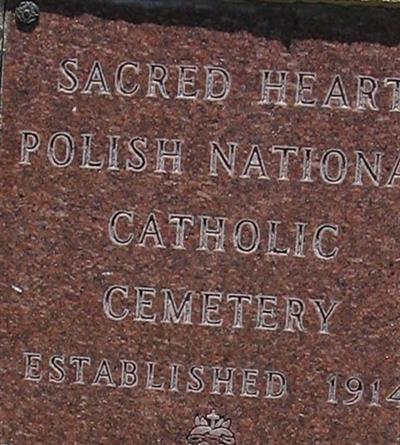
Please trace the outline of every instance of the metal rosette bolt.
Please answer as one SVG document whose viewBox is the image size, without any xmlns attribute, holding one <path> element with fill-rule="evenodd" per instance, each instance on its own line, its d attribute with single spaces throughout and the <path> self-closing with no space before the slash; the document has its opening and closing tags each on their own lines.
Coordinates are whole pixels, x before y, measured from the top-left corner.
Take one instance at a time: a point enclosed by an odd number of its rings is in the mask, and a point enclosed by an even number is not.
<svg viewBox="0 0 400 445">
<path fill-rule="evenodd" d="M 38 21 L 40 12 L 39 6 L 33 1 L 21 1 L 17 7 L 16 6 L 15 12 L 16 18 L 19 24 L 27 26 L 32 26 Z"/>
</svg>

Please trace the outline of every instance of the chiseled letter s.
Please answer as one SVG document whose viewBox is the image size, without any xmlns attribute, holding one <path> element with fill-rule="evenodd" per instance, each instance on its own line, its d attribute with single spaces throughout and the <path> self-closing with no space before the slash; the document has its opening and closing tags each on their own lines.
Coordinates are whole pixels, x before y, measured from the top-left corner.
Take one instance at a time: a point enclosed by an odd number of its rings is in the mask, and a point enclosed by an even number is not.
<svg viewBox="0 0 400 445">
<path fill-rule="evenodd" d="M 79 80 L 75 73 L 72 69 L 78 70 L 78 61 L 75 57 L 75 59 L 65 59 L 60 62 L 60 72 L 68 82 L 67 84 L 63 84 L 61 80 L 58 80 L 57 89 L 58 92 L 62 92 L 68 94 L 72 94 L 76 92 L 79 88 Z"/>
</svg>

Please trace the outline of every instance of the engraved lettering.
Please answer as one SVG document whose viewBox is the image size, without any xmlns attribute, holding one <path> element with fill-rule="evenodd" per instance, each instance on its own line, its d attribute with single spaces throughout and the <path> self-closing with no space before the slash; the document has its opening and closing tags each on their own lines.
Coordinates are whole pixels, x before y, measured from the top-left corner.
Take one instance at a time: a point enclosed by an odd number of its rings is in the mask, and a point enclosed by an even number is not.
<svg viewBox="0 0 400 445">
<path fill-rule="evenodd" d="M 326 231 L 327 232 L 332 232 L 334 236 L 338 237 L 339 233 L 339 227 L 336 225 L 328 224 L 324 224 L 319 226 L 315 233 L 313 242 L 313 246 L 316 257 L 327 260 L 333 259 L 338 255 L 339 248 L 335 247 L 329 252 L 324 251 L 322 247 L 322 239 Z"/>
<path fill-rule="evenodd" d="M 330 88 L 328 92 L 322 105 L 322 107 L 328 107 L 328 108 L 332 107 L 331 102 L 334 102 L 337 107 L 346 109 L 350 107 L 349 103 L 343 82 L 340 75 L 336 75 L 333 80 Z"/>
<path fill-rule="evenodd" d="M 290 153 L 297 155 L 298 151 L 298 147 L 277 146 L 273 146 L 275 147 L 272 147 L 272 153 L 280 153 L 280 168 L 279 175 L 278 179 L 284 181 L 289 180 L 288 175 L 288 169 L 289 157 Z"/>
<path fill-rule="evenodd" d="M 231 84 L 231 77 L 229 73 L 226 69 L 220 67 L 210 66 L 205 66 L 206 74 L 206 85 L 204 99 L 208 101 L 221 101 L 227 98 L 230 92 Z"/>
<path fill-rule="evenodd" d="M 145 246 L 148 238 L 153 239 L 154 247 L 159 248 L 165 248 L 165 244 L 164 244 L 156 217 L 154 213 L 150 213 L 144 227 L 142 232 L 138 241 L 138 245 Z"/>
<path fill-rule="evenodd" d="M 400 178 L 400 156 L 399 154 L 390 173 L 389 178 L 386 184 L 387 187 L 392 187 L 396 179 Z"/>
<path fill-rule="evenodd" d="M 267 382 L 266 395 L 266 399 L 278 399 L 283 397 L 287 392 L 287 380 L 286 376 L 282 373 L 273 371 L 270 371 L 266 373 Z"/>
<path fill-rule="evenodd" d="M 268 249 L 268 254 L 273 255 L 286 256 L 290 253 L 290 248 L 278 248 L 277 245 L 277 234 L 278 226 L 282 223 L 279 221 L 269 221 L 269 228 Z"/>
<path fill-rule="evenodd" d="M 378 80 L 370 76 L 357 76 L 358 80 L 357 97 L 357 109 L 364 110 L 368 108 L 372 110 L 379 111 L 378 107 L 376 103 L 376 95 L 378 87 Z"/>
<path fill-rule="evenodd" d="M 297 74 L 298 80 L 297 86 L 296 93 L 295 105 L 299 105 L 312 107 L 316 105 L 317 101 L 316 99 L 309 96 L 312 92 L 312 82 L 316 80 L 316 74 L 314 73 L 301 72 Z M 308 98 L 304 96 L 307 94 Z"/>
<path fill-rule="evenodd" d="M 161 291 L 164 295 L 164 312 L 162 322 L 165 323 L 173 323 L 192 324 L 191 318 L 192 314 L 192 305 L 193 291 L 187 291 L 181 301 L 179 308 L 176 302 L 173 294 L 170 289 L 164 289 Z"/>
<path fill-rule="evenodd" d="M 392 102 L 390 110 L 392 112 L 397 111 L 395 112 L 400 111 L 400 78 L 386 78 L 385 81 L 385 86 L 392 85 L 393 85 L 393 91 Z"/>
<path fill-rule="evenodd" d="M 274 104 L 283 106 L 287 105 L 286 98 L 286 85 L 288 73 L 287 71 L 281 71 L 275 72 L 266 70 L 262 70 L 261 73 L 262 77 L 261 98 L 261 104 Z M 277 92 L 277 97 L 275 101 L 271 101 L 271 91 Z M 274 82 L 271 77 L 277 78 L 278 80 Z"/>
<path fill-rule="evenodd" d="M 189 372 L 189 376 L 191 380 L 191 381 L 187 383 L 187 392 L 195 393 L 199 393 L 203 392 L 205 388 L 205 384 L 203 379 L 202 376 L 204 372 L 204 367 L 202 366 L 194 366 L 190 368 Z"/>
<path fill-rule="evenodd" d="M 259 395 L 259 390 L 254 386 L 257 384 L 257 380 L 259 373 L 259 371 L 254 369 L 245 369 L 241 372 L 243 373 L 242 390 L 241 395 L 245 397 L 258 397 Z"/>
<path fill-rule="evenodd" d="M 115 86 L 116 90 L 120 95 L 128 97 L 132 97 L 138 92 L 140 88 L 139 84 L 136 83 L 129 87 L 127 87 L 124 76 L 126 71 L 132 70 L 136 76 L 140 73 L 139 64 L 136 62 L 127 61 L 120 64 L 117 68 L 115 78 Z"/>
<path fill-rule="evenodd" d="M 305 331 L 304 322 L 305 305 L 303 301 L 299 299 L 295 298 L 287 298 L 287 306 L 286 319 L 285 330 L 290 332 L 294 332 L 296 330 L 303 332 Z"/>
<path fill-rule="evenodd" d="M 211 141 L 210 144 L 211 149 L 210 164 L 210 176 L 218 176 L 217 169 L 217 161 L 219 161 L 224 169 L 228 172 L 229 176 L 233 177 L 235 170 L 235 154 L 237 147 L 237 143 L 228 143 L 228 154 L 224 153 L 220 145 L 216 142 Z"/>
<path fill-rule="evenodd" d="M 98 160 L 96 161 L 91 159 L 91 151 L 93 138 L 93 134 L 82 134 L 83 142 L 83 154 L 81 167 L 84 168 L 97 170 L 102 169 L 102 168 L 104 164 L 104 159 Z"/>
<path fill-rule="evenodd" d="M 234 302 L 234 319 L 232 327 L 235 328 L 243 328 L 244 303 L 251 304 L 252 302 L 252 298 L 250 295 L 234 294 L 229 294 L 227 297 L 227 303 Z"/>
<path fill-rule="evenodd" d="M 103 310 L 105 314 L 110 320 L 117 321 L 121 321 L 125 319 L 128 315 L 129 311 L 126 307 L 118 313 L 113 309 L 113 299 L 116 294 L 121 295 L 123 299 L 128 299 L 128 287 L 115 285 L 108 288 L 104 294 L 103 299 Z"/>
<path fill-rule="evenodd" d="M 343 182 L 346 177 L 348 165 L 347 158 L 345 154 L 342 150 L 338 149 L 333 149 L 325 151 L 321 160 L 321 176 L 323 180 L 327 183 L 334 184 L 339 184 Z M 331 167 L 331 161 L 334 157 L 337 162 L 337 174 L 332 176 Z"/>
<path fill-rule="evenodd" d="M 220 395 L 225 395 L 232 396 L 234 395 L 233 388 L 233 382 L 234 374 L 236 370 L 233 368 L 212 367 L 213 374 L 212 381 L 212 389 L 211 394 Z M 221 393 L 221 386 L 224 385 L 225 390 Z M 222 374 L 225 373 L 225 375 Z"/>
<path fill-rule="evenodd" d="M 108 169 L 112 171 L 118 171 L 119 169 L 118 158 L 119 144 L 120 136 L 114 135 L 110 135 L 109 137 L 108 135 L 109 147 L 109 158 Z"/>
<path fill-rule="evenodd" d="M 132 211 L 120 210 L 122 211 L 117 211 L 112 215 L 110 219 L 108 228 L 109 236 L 110 240 L 115 244 L 119 246 L 127 246 L 133 241 L 134 237 L 133 232 L 126 236 L 128 237 L 123 238 L 118 234 L 117 229 L 119 223 L 122 218 L 126 219 L 130 226 L 133 224 L 133 219 L 134 215 Z"/>
<path fill-rule="evenodd" d="M 303 182 L 309 183 L 314 182 L 312 178 L 311 179 L 312 167 L 312 161 L 313 161 L 312 157 L 315 150 L 316 149 L 308 147 L 304 147 L 302 148 L 303 154 L 303 172 L 302 177 L 300 181 Z"/>
<path fill-rule="evenodd" d="M 97 371 L 94 379 L 92 383 L 92 385 L 96 386 L 100 386 L 103 381 L 105 382 L 106 386 L 112 387 L 116 386 L 113 380 L 109 362 L 105 359 L 103 359 L 100 364 Z"/>
<path fill-rule="evenodd" d="M 134 161 L 131 159 L 126 160 L 126 170 L 128 171 L 141 172 L 145 170 L 147 166 L 147 160 L 145 155 L 142 149 L 147 148 L 147 138 L 135 137 L 130 140 L 128 146 L 129 144 L 129 152 L 137 159 Z"/>
<path fill-rule="evenodd" d="M 203 303 L 202 310 L 202 318 L 201 325 L 206 326 L 222 326 L 223 320 L 219 318 L 217 319 L 211 317 L 218 315 L 219 310 L 222 299 L 222 295 L 219 293 L 202 292 Z"/>
<path fill-rule="evenodd" d="M 329 334 L 329 327 L 328 323 L 330 318 L 333 314 L 339 305 L 341 303 L 337 301 L 333 301 L 327 310 L 325 310 L 324 306 L 323 306 L 325 302 L 322 300 L 311 300 L 313 303 L 320 319 L 321 326 L 320 327 L 319 333 L 324 334 Z"/>
<path fill-rule="evenodd" d="M 54 383 L 60 384 L 64 382 L 65 381 L 66 373 L 64 367 L 64 360 L 65 360 L 63 355 L 55 355 L 50 358 L 49 363 L 51 370 L 49 374 L 49 382 Z M 51 371 L 55 371 L 55 374 L 52 372 Z"/>
<path fill-rule="evenodd" d="M 277 301 L 277 297 L 272 296 L 259 295 L 256 297 L 258 301 L 257 320 L 256 328 L 261 329 L 273 331 L 277 330 L 278 326 L 277 322 L 272 323 L 267 321 L 275 318 L 275 309 L 266 306 L 270 304 L 276 307 Z"/>
<path fill-rule="evenodd" d="M 188 215 L 170 214 L 169 217 L 169 224 L 176 224 L 176 233 L 175 244 L 173 245 L 174 249 L 186 250 L 184 243 L 186 234 L 185 230 L 187 226 L 193 227 L 194 223 L 194 215 Z"/>
<path fill-rule="evenodd" d="M 383 153 L 379 152 L 373 152 L 374 158 L 373 165 L 368 161 L 364 153 L 360 151 L 356 151 L 356 159 L 355 176 L 354 185 L 364 185 L 363 180 L 363 172 L 366 172 L 368 176 L 372 182 L 374 186 L 379 186 L 381 177 L 381 164 Z"/>
<path fill-rule="evenodd" d="M 259 247 L 260 239 L 260 230 L 256 222 L 251 220 L 241 220 L 235 225 L 234 232 L 234 244 L 238 251 L 242 253 L 252 253 L 256 251 Z M 243 231 L 246 231 L 249 239 L 247 243 L 243 242 Z"/>
<path fill-rule="evenodd" d="M 138 382 L 137 371 L 137 365 L 135 362 L 128 360 L 121 360 L 122 369 L 121 372 L 121 382 L 120 386 L 126 388 L 131 388 L 136 386 Z"/>
<path fill-rule="evenodd" d="M 27 380 L 39 382 L 42 377 L 40 370 L 40 364 L 42 360 L 42 354 L 27 352 L 23 354 L 25 359 L 25 380 Z"/>
<path fill-rule="evenodd" d="M 135 319 L 139 321 L 148 322 L 156 322 L 156 316 L 154 313 L 150 314 L 145 312 L 149 309 L 151 310 L 153 306 L 153 300 L 156 294 L 156 290 L 153 288 L 140 287 L 136 287 L 136 312 Z"/>
<path fill-rule="evenodd" d="M 161 96 L 166 99 L 169 99 L 169 95 L 166 88 L 166 82 L 169 76 L 168 70 L 166 66 L 162 64 L 148 64 L 149 70 L 149 76 L 147 97 L 157 98 L 157 89 Z"/>
<path fill-rule="evenodd" d="M 78 91 L 80 85 L 79 80 L 77 76 L 73 70 L 77 71 L 79 67 L 78 65 L 78 61 L 75 57 L 74 59 L 65 59 L 60 62 L 60 72 L 65 78 L 68 82 L 68 84 L 63 84 L 59 79 L 57 85 L 57 91 L 62 92 L 68 94 L 72 94 Z"/>
<path fill-rule="evenodd" d="M 21 136 L 21 153 L 19 165 L 31 165 L 30 154 L 37 151 L 41 143 L 40 136 L 37 132 L 24 130 L 20 132 Z"/>
<path fill-rule="evenodd" d="M 108 84 L 101 64 L 99 61 L 95 61 L 92 67 L 85 86 L 82 91 L 83 94 L 93 94 L 93 88 L 97 88 L 99 95 L 109 95 L 111 91 Z"/>
<path fill-rule="evenodd" d="M 155 381 L 155 373 L 156 363 L 152 362 L 147 362 L 147 371 L 146 389 L 153 390 L 161 391 L 164 390 L 164 381 L 158 382 Z"/>
<path fill-rule="evenodd" d="M 178 82 L 177 99 L 190 99 L 195 100 L 199 95 L 199 90 L 194 89 L 195 85 L 195 81 L 192 74 L 197 74 L 198 70 L 197 66 L 189 65 L 180 65 L 178 68 Z"/>
<path fill-rule="evenodd" d="M 212 236 L 215 240 L 215 247 L 214 251 L 220 252 L 224 252 L 225 224 L 226 218 L 220 217 L 212 218 L 207 216 L 201 216 L 200 239 L 200 244 L 197 250 L 202 251 L 210 251 L 208 247 L 208 239 Z M 209 222 L 213 219 L 216 221 L 216 228 L 211 228 Z"/>
<path fill-rule="evenodd" d="M 74 366 L 75 366 L 76 371 L 74 384 L 78 384 L 82 385 L 85 384 L 84 377 L 83 372 L 84 374 L 84 369 L 85 365 L 90 366 L 91 364 L 91 359 L 90 357 L 80 356 L 71 356 L 70 359 L 70 364 Z"/>
<path fill-rule="evenodd" d="M 178 174 L 182 173 L 182 152 L 181 154 L 183 141 L 179 140 L 172 140 L 170 141 L 166 139 L 157 139 L 157 165 L 156 172 L 161 173 L 166 173 L 165 166 L 165 159 L 172 159 L 172 173 Z M 167 149 L 168 145 L 172 145 L 172 150 Z"/>
<path fill-rule="evenodd" d="M 241 175 L 242 178 L 250 178 L 251 176 L 250 171 L 254 170 L 258 173 L 258 177 L 261 178 L 270 179 L 270 177 L 268 176 L 264 162 L 258 146 L 254 145 L 245 165 L 244 169 Z"/>
<path fill-rule="evenodd" d="M 47 154 L 49 160 L 54 167 L 65 168 L 69 166 L 72 162 L 74 158 L 75 152 L 75 145 L 73 137 L 68 133 L 63 132 L 59 132 L 52 135 L 49 140 Z M 59 151 L 63 149 L 64 156 L 60 158 L 58 156 Z"/>
</svg>

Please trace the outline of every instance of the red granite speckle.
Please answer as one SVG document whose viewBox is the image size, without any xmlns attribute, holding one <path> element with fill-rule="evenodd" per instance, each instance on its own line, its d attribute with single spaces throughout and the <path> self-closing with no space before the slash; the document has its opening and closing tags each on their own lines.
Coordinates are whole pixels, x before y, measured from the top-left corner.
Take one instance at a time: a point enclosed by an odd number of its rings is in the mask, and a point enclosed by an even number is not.
<svg viewBox="0 0 400 445">
<path fill-rule="evenodd" d="M 279 36 L 262 36 L 263 16 L 254 19 L 254 30 L 210 26 L 207 21 L 190 24 L 136 19 L 132 21 L 89 15 L 65 15 L 43 10 L 38 27 L 27 33 L 16 28 L 12 14 L 8 13 L 3 102 L 3 132 L 0 150 L 1 389 L 0 441 L 9 444 L 185 444 L 197 414 L 206 415 L 214 409 L 231 420 L 237 444 L 272 445 L 393 445 L 399 443 L 398 407 L 384 399 L 400 384 L 399 363 L 399 187 L 353 186 L 354 174 L 338 186 L 326 185 L 317 174 L 314 183 L 300 183 L 301 161 L 290 172 L 291 181 L 277 181 L 278 158 L 269 152 L 273 144 L 316 148 L 316 164 L 325 149 L 341 148 L 350 158 L 349 171 L 354 171 L 354 150 L 384 151 L 385 178 L 399 151 L 400 128 L 399 113 L 389 113 L 390 90 L 382 88 L 380 112 L 294 107 L 295 71 L 315 72 L 319 76 L 315 95 L 320 98 L 335 73 L 342 74 L 354 107 L 357 73 L 381 79 L 397 76 L 400 47 L 375 41 L 317 38 L 311 34 L 285 43 Z M 170 287 L 178 296 L 186 290 L 277 296 L 277 331 L 255 330 L 256 304 L 246 314 L 245 328 L 234 330 L 228 322 L 221 328 L 199 326 L 199 305 L 195 305 L 193 325 L 136 322 L 132 314 L 119 323 L 105 318 L 101 299 L 107 287 L 117 284 L 130 287 L 129 309 L 134 309 L 134 286 Z M 168 223 L 169 213 L 227 216 L 227 247 L 224 253 L 198 251 L 198 218 L 188 237 L 186 250 L 158 249 L 136 245 L 120 248 L 109 241 L 107 224 L 113 212 L 123 209 L 135 211 L 135 224 L 142 227 L 150 211 L 156 214 L 169 247 L 175 236 Z M 172 96 L 177 87 L 177 64 L 195 65 L 200 69 L 196 85 L 204 95 L 204 65 L 224 66 L 232 75 L 232 92 L 223 103 L 146 98 L 146 63 L 163 63 L 170 68 L 169 89 Z M 95 59 L 100 61 L 112 90 L 114 71 L 124 59 L 140 63 L 140 90 L 136 97 L 57 92 L 60 61 L 73 58 L 79 61 L 79 80 L 83 84 Z M 317 259 L 310 248 L 311 233 L 307 232 L 305 258 L 267 256 L 266 251 L 267 223 L 270 219 L 283 221 L 282 243 L 292 243 L 296 222 L 306 222 L 311 230 L 327 221 L 341 226 L 339 257 L 329 262 Z M 108 158 L 107 135 L 120 135 L 122 160 L 128 157 L 127 141 L 134 137 L 147 138 L 147 169 L 143 172 L 80 169 L 84 133 L 94 134 L 93 155 Z M 242 169 L 253 144 L 258 144 L 269 163 L 270 180 L 209 175 L 209 144 L 211 140 L 238 143 L 238 166 Z M 288 394 L 280 400 L 241 397 L 240 369 L 259 369 L 258 389 L 265 391 L 264 370 L 279 370 L 289 378 Z M 185 391 L 189 366 L 237 367 L 233 396 L 210 394 L 211 371 L 205 371 L 206 391 L 196 394 Z M 258 104 L 261 68 L 287 70 L 290 76 L 288 107 L 268 107 Z M 109 360 L 114 380 L 119 384 L 121 359 L 137 361 L 139 380 L 135 389 L 91 385 L 102 358 Z M 231 238 L 234 223 L 244 217 L 260 221 L 262 242 L 258 252 L 246 256 L 235 251 Z M 183 139 L 182 175 L 156 173 L 156 138 Z M 49 136 L 59 131 L 69 132 L 76 140 L 76 157 L 68 168 L 53 168 L 46 155 Z M 145 361 L 157 362 L 157 378 L 168 382 L 171 362 L 182 365 L 178 392 L 145 390 Z M 284 332 L 286 297 L 298 297 L 307 304 L 304 333 Z M 330 323 L 330 335 L 318 334 L 319 323 L 310 299 L 335 300 L 342 302 Z M 20 165 L 21 130 L 37 131 L 43 139 L 39 150 L 31 155 L 31 165 Z M 24 352 L 42 353 L 41 382 L 25 381 Z M 344 389 L 344 381 L 352 375 L 362 379 L 366 388 L 362 401 L 348 407 L 341 402 L 352 397 Z M 49 358 L 63 354 L 67 375 L 63 384 L 49 383 Z M 68 360 L 78 355 L 91 357 L 92 365 L 85 368 L 85 385 L 73 384 L 75 372 Z M 328 379 L 334 373 L 339 377 L 338 404 L 328 404 Z M 371 383 L 381 379 L 381 406 L 371 406 Z M 224 303 L 220 314 L 232 317 L 232 304 Z M 153 310 L 160 314 L 163 302 L 159 292 Z M 381 38 L 389 39 L 396 29 Z"/>
</svg>

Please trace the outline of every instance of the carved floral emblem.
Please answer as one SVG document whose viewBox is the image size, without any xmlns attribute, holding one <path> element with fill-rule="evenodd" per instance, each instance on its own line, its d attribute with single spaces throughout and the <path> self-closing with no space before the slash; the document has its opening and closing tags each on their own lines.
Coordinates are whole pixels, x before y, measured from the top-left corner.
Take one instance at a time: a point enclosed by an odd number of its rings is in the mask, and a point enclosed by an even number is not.
<svg viewBox="0 0 400 445">
<path fill-rule="evenodd" d="M 236 441 L 233 433 L 230 428 L 231 424 L 231 420 L 220 416 L 213 410 L 211 413 L 204 417 L 200 416 L 196 416 L 195 421 L 195 425 L 187 438 L 188 445 L 234 445 Z"/>
<path fill-rule="evenodd" d="M 40 12 L 38 6 L 35 2 L 31 1 L 22 1 L 17 7 L 15 12 L 17 18 L 22 24 L 29 25 L 37 21 Z"/>
</svg>

